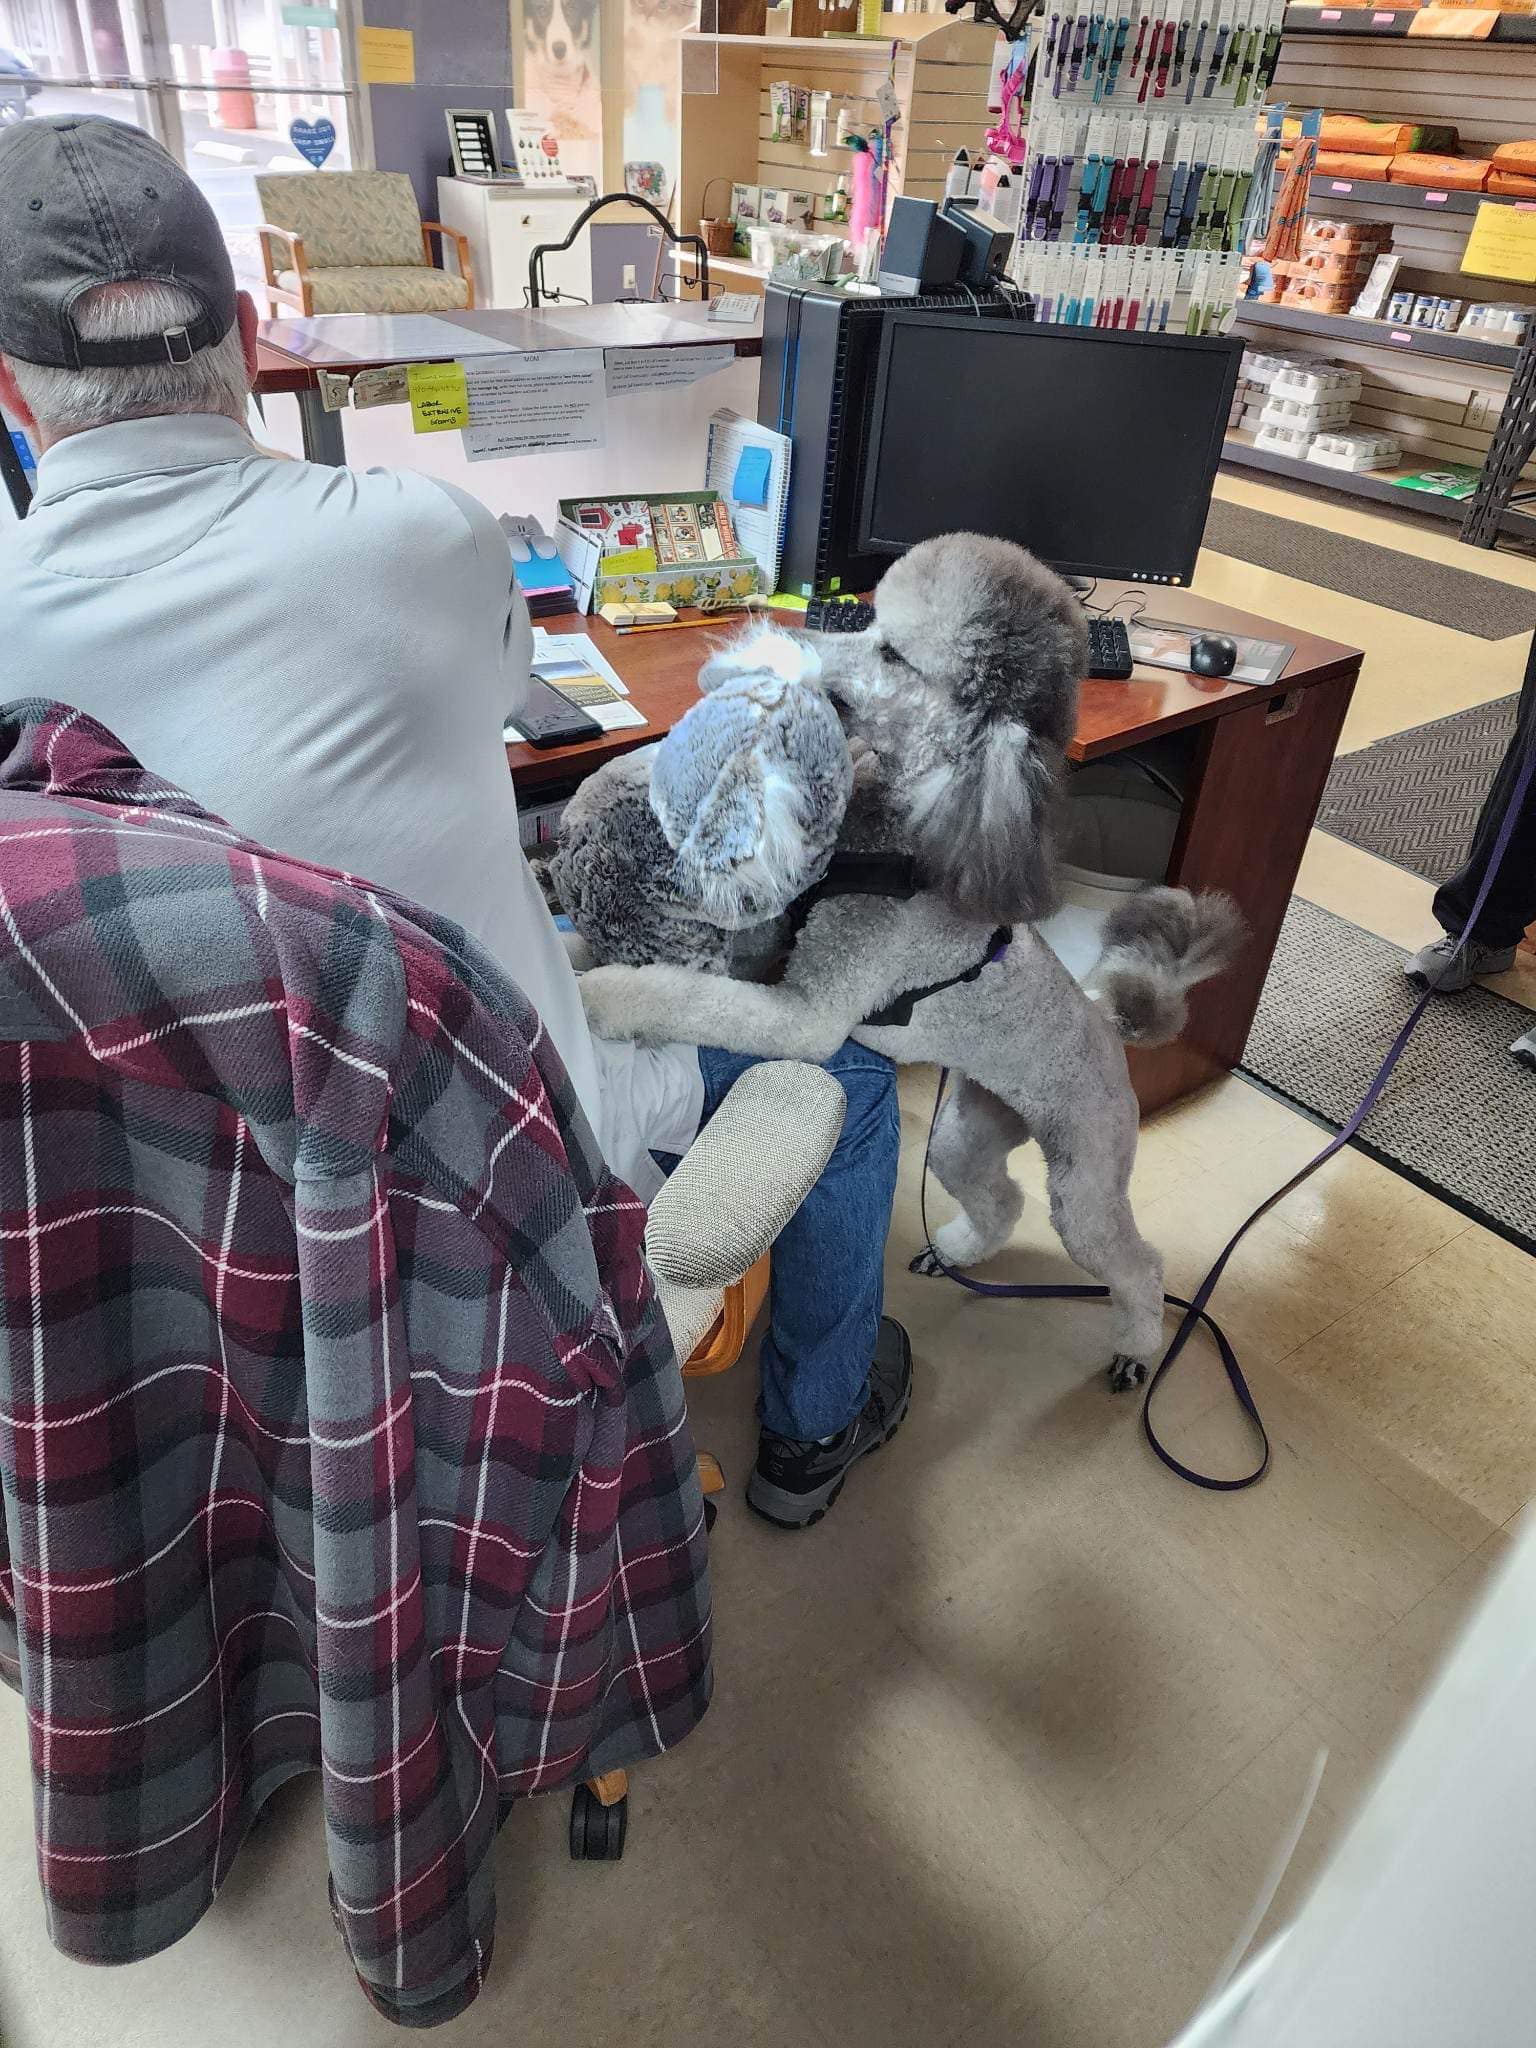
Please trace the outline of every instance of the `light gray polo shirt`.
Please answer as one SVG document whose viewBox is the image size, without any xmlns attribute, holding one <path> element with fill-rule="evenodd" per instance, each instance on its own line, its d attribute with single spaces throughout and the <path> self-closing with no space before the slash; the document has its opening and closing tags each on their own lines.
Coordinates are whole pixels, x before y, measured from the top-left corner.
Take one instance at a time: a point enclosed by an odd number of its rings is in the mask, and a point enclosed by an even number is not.
<svg viewBox="0 0 1536 2048">
<path fill-rule="evenodd" d="M 202 414 L 125 422 L 64 439 L 40 459 L 36 499 L 27 520 L 0 533 L 0 673 L 6 698 L 41 694 L 81 708 L 112 730 L 140 760 L 259 843 L 378 882 L 463 924 L 502 964 L 542 1014 L 612 1167 L 647 1197 L 659 1183 L 648 1151 L 684 1151 L 697 1129 L 703 1094 L 696 1055 L 679 1047 L 651 1053 L 591 1039 L 563 946 L 521 851 L 501 728 L 527 688 L 532 634 L 503 533 L 491 513 L 468 493 L 413 472 L 360 472 L 265 457 L 232 420 Z"/>
</svg>

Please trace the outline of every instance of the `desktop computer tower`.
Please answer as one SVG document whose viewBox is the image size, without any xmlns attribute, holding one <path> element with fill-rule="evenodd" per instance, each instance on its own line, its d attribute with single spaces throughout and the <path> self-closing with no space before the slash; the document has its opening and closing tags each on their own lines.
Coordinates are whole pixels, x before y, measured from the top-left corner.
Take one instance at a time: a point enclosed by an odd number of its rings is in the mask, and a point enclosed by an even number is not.
<svg viewBox="0 0 1536 2048">
<path fill-rule="evenodd" d="M 1029 317 L 1025 307 L 1006 296 L 961 288 L 936 290 L 917 296 L 851 297 L 829 288 L 769 285 L 765 289 L 764 328 L 758 411 L 758 422 L 788 435 L 792 443 L 789 507 L 779 587 L 806 596 L 872 587 L 889 562 L 889 555 L 857 552 L 857 531 L 884 316 L 894 309 L 928 310 L 1006 319 Z M 997 394 L 977 393 L 966 396 L 980 405 L 994 402 Z"/>
</svg>

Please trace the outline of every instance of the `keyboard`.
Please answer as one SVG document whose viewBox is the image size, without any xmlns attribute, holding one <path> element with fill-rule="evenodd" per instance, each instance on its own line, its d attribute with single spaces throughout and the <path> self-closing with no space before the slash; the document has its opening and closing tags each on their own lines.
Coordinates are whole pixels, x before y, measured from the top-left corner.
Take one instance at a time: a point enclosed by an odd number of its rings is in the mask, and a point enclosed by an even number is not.
<svg viewBox="0 0 1536 2048">
<path fill-rule="evenodd" d="M 1091 679 L 1123 681 L 1130 677 L 1134 667 L 1127 625 L 1121 619 L 1096 617 L 1089 620 L 1090 654 L 1088 674 Z"/>
<path fill-rule="evenodd" d="M 827 633 L 859 633 L 869 630 L 875 623 L 875 606 L 858 599 L 819 599 L 810 601 L 805 616 L 805 626 L 808 631 Z"/>
</svg>

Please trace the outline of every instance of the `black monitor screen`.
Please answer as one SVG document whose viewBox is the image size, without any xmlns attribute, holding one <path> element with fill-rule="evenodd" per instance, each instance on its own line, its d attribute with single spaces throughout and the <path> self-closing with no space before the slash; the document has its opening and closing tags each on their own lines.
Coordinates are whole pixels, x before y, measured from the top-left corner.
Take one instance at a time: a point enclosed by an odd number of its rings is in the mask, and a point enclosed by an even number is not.
<svg viewBox="0 0 1536 2048">
<path fill-rule="evenodd" d="M 876 552 L 898 553 L 924 539 L 952 530 L 980 531 L 1018 542 L 1064 573 L 1183 583 L 1193 575 L 1241 357 L 1238 339 L 1143 334 L 978 320 L 961 315 L 891 312 L 885 324 L 866 475 L 861 544 Z"/>
</svg>

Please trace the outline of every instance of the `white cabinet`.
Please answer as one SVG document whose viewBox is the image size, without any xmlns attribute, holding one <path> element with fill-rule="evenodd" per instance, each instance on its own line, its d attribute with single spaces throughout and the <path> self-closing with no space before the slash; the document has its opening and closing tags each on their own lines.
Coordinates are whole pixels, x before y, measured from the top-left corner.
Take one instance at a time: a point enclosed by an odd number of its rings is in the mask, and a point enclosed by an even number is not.
<svg viewBox="0 0 1536 2048">
<path fill-rule="evenodd" d="M 439 220 L 467 236 L 474 272 L 477 308 L 521 310 L 527 303 L 529 257 L 534 246 L 562 241 L 589 198 L 578 188 L 535 190 L 507 181 L 486 181 L 449 177 L 438 179 Z M 584 232 L 567 252 L 544 260 L 546 289 L 557 288 L 587 303 L 591 296 L 590 242 Z M 445 263 L 454 264 L 452 244 L 445 251 Z"/>
</svg>

